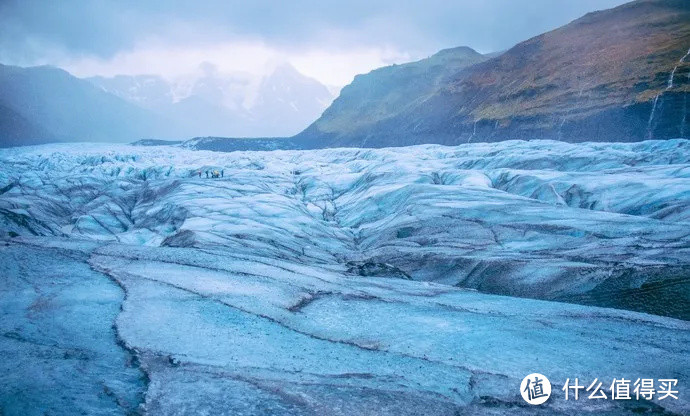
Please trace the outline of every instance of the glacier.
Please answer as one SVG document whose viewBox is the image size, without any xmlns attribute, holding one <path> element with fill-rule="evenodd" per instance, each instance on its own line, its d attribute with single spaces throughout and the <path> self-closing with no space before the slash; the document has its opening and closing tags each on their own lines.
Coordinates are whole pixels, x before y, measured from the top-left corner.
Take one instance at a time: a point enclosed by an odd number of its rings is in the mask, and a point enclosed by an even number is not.
<svg viewBox="0 0 690 416">
<path fill-rule="evenodd" d="M 553 141 L 512 141 L 454 146 L 425 145 L 384 149 L 339 149 L 219 153 L 169 146 L 146 147 L 97 144 L 56 144 L 0 150 L 0 251 L 3 367 L 0 400 L 3 414 L 358 414 L 534 414 L 535 409 L 521 399 L 518 386 L 524 376 L 535 371 L 547 375 L 554 386 L 553 397 L 539 409 L 549 414 L 656 412 L 690 413 L 690 399 L 682 394 L 690 379 L 690 140 L 567 144 Z M 582 380 L 624 378 L 677 378 L 681 394 L 678 400 L 627 401 L 565 400 L 559 386 L 576 376 Z M 206 171 L 223 170 L 223 178 L 206 179 Z"/>
</svg>

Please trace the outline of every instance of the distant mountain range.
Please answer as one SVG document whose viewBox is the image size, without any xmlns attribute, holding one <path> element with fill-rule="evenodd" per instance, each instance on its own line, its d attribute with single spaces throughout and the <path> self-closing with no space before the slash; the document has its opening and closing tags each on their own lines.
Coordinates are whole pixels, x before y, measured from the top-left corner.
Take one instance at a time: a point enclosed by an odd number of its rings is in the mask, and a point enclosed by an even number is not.
<svg viewBox="0 0 690 416">
<path fill-rule="evenodd" d="M 316 80 L 306 77 L 289 65 L 278 66 L 271 74 L 258 82 L 249 103 L 245 102 L 249 87 L 246 80 L 211 72 L 193 82 L 186 90 L 157 76 L 150 75 L 79 79 L 60 69 L 48 66 L 26 68 L 0 65 L 0 147 L 41 143 L 53 141 L 131 141 L 135 139 L 182 139 L 200 135 L 226 135 L 249 136 L 297 133 L 319 116 L 334 98 L 327 88 Z"/>
<path fill-rule="evenodd" d="M 316 80 L 303 75 L 288 63 L 275 68 L 273 72 L 253 86 L 252 81 L 241 76 L 224 75 L 211 71 L 187 86 L 176 85 L 157 76 L 146 75 L 136 76 L 118 76 L 111 78 L 95 77 L 86 79 L 105 91 L 172 120 L 183 120 L 181 136 L 233 135 L 239 137 L 274 136 L 298 133 L 315 120 L 332 101 L 334 97 L 328 89 Z"/>
<path fill-rule="evenodd" d="M 136 137 L 159 135 L 166 136 L 175 132 L 174 124 L 153 112 L 139 107 L 111 94 L 105 92 L 86 81 L 76 78 L 63 70 L 47 66 L 27 68 L 0 65 L 0 146 L 43 143 L 50 141 L 124 141 Z"/>
<path fill-rule="evenodd" d="M 251 140 L 222 138 L 219 132 L 236 125 L 248 126 L 234 136 L 274 136 L 279 130 L 273 126 L 300 126 L 317 117 L 329 99 L 326 88 L 285 66 L 264 81 L 251 105 L 226 100 L 234 85 L 216 77 L 200 80 L 182 100 L 168 84 L 159 78 L 124 77 L 89 79 L 102 93 L 118 99 L 119 111 L 108 111 L 111 126 L 126 123 L 144 132 L 160 123 L 149 115 L 173 121 L 167 124 L 188 137 L 200 136 L 184 144 L 192 149 L 233 150 L 340 147 L 380 147 L 430 143 L 453 144 L 514 139 L 552 139 L 572 142 L 591 141 L 628 141 L 690 137 L 688 94 L 690 87 L 690 0 L 638 0 L 612 9 L 590 13 L 562 27 L 523 42 L 502 53 L 482 55 L 467 47 L 444 50 L 422 61 L 381 68 L 355 78 L 313 124 L 293 137 Z M 0 101 L 0 126 L 6 137 L 20 137 L 13 131 L 26 131 L 28 136 L 44 138 L 42 131 L 63 139 L 67 130 L 41 121 L 52 114 L 34 110 L 30 98 L 19 108 L 3 89 Z M 64 91 L 60 114 L 99 107 L 71 99 L 82 95 Z M 148 111 L 147 117 L 117 118 L 126 114 L 124 104 Z M 130 138 L 149 137 L 140 133 Z M 0 87 L 7 82 L 3 74 Z"/>
</svg>

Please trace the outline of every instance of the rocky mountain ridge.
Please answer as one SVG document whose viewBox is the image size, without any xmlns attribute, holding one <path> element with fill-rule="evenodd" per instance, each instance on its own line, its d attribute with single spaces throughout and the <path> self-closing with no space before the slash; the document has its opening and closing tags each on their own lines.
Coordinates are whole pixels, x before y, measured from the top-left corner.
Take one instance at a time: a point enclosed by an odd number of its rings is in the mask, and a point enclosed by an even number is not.
<svg viewBox="0 0 690 416">
<path fill-rule="evenodd" d="M 370 98 L 373 88 L 365 86 L 378 78 L 381 70 L 358 77 L 320 118 L 295 138 L 306 147 L 329 147 L 334 146 L 377 147 L 426 143 L 456 144 L 474 141 L 495 141 L 513 139 L 550 139 L 574 142 L 589 141 L 631 141 L 685 137 L 689 134 L 687 94 L 690 89 L 690 3 L 680 0 L 638 0 L 612 9 L 590 13 L 562 27 L 520 43 L 499 56 L 461 67 L 445 66 L 446 75 L 432 92 L 407 96 L 408 105 L 395 114 L 370 111 L 365 123 L 354 126 L 347 124 L 350 114 L 372 107 Z M 401 92 L 424 79 L 423 75 L 399 84 Z M 416 64 L 431 70 L 436 62 L 433 57 Z M 377 104 L 383 106 L 388 99 L 384 97 Z"/>
</svg>

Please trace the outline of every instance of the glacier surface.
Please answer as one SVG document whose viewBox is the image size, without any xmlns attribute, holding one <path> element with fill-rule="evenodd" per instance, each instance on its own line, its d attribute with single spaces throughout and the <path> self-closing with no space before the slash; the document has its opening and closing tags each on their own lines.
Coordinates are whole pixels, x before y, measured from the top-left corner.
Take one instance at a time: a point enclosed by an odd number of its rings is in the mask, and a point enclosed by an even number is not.
<svg viewBox="0 0 690 416">
<path fill-rule="evenodd" d="M 216 153 L 173 147 L 141 147 L 85 144 L 53 145 L 0 150 L 0 232 L 2 335 L 0 346 L 4 357 L 0 406 L 4 414 L 82 413 L 217 414 L 373 414 L 534 413 L 519 395 L 518 386 L 524 375 L 537 371 L 551 378 L 555 396 L 540 409 L 547 413 L 690 412 L 690 399 L 654 401 L 565 401 L 559 389 L 566 379 L 676 378 L 681 389 L 690 382 L 690 141 L 670 140 L 628 144 L 513 141 L 452 147 L 429 145 L 402 148 Z M 218 170 L 224 177 L 207 180 L 205 172 Z"/>
</svg>

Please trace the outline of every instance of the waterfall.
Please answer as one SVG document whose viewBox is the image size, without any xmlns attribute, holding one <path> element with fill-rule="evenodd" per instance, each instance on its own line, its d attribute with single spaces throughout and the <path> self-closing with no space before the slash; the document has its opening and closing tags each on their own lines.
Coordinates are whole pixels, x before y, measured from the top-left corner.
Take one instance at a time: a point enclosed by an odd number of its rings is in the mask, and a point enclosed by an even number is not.
<svg viewBox="0 0 690 416">
<path fill-rule="evenodd" d="M 467 143 L 471 143 L 470 142 L 476 134 L 476 127 L 479 120 L 475 120 L 473 126 L 473 131 L 470 137 L 468 138 Z"/>
<path fill-rule="evenodd" d="M 652 108 L 648 122 L 647 131 L 647 139 L 653 139 L 653 121 L 657 105 L 658 100 L 661 94 L 673 88 L 673 84 L 675 73 L 677 69 L 680 64 L 684 63 L 685 59 L 690 55 L 690 48 L 687 52 L 683 57 L 680 58 L 678 62 L 674 67 L 669 76 L 665 90 L 661 92 L 656 95 L 653 103 Z M 683 136 L 684 125 L 685 121 L 685 111 L 681 125 L 681 136 Z"/>
<path fill-rule="evenodd" d="M 653 136 L 652 125 L 653 120 L 658 100 L 661 94 L 662 93 L 658 93 L 655 97 L 654 101 L 653 102 L 652 108 L 648 122 L 647 131 L 647 139 L 652 139 Z"/>
<path fill-rule="evenodd" d="M 572 106 L 566 110 L 565 114 L 562 119 L 557 131 L 557 138 L 559 141 L 562 140 L 562 129 L 565 123 L 567 118 L 571 115 L 574 106 Z M 583 93 L 585 85 L 588 85 L 588 83 L 582 84 L 580 81 L 580 86 L 579 91 L 575 100 L 575 106 L 580 106 L 581 97 Z"/>
<path fill-rule="evenodd" d="M 667 84 L 667 90 L 672 88 L 673 86 L 673 81 L 675 73 L 679 65 L 684 62 L 686 58 L 690 55 L 690 49 L 688 49 L 688 52 L 680 59 L 678 63 L 673 69 L 670 74 Z"/>
<path fill-rule="evenodd" d="M 566 121 L 566 117 L 564 116 L 559 126 L 557 134 L 558 140 L 561 140 L 562 138 L 562 130 L 563 126 Z"/>
<path fill-rule="evenodd" d="M 688 110 L 687 105 L 687 90 L 684 94 L 684 103 L 683 116 L 681 124 L 681 129 L 680 134 L 681 138 L 685 138 L 685 132 L 687 113 Z M 688 81 L 690 84 L 690 71 L 687 76 Z"/>
</svg>

